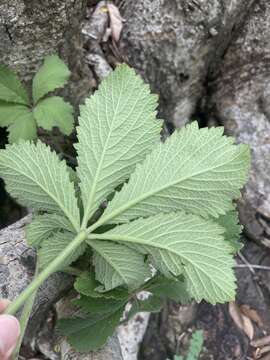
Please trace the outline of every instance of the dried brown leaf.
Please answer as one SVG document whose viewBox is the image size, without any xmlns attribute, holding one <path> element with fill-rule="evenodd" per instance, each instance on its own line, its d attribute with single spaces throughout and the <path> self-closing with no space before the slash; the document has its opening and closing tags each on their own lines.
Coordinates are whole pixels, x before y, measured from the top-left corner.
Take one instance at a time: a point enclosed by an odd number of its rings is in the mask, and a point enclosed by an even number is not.
<svg viewBox="0 0 270 360">
<path fill-rule="evenodd" d="M 256 323 L 259 327 L 263 327 L 263 322 L 257 311 L 249 307 L 251 306 L 247 305 L 241 305 L 240 308 L 241 312 L 246 316 Z"/>
<path fill-rule="evenodd" d="M 119 41 L 123 26 L 124 19 L 121 16 L 118 7 L 113 4 L 108 4 L 107 6 L 109 14 L 110 22 L 111 33 L 112 39 L 116 42 L 118 42 Z"/>
<path fill-rule="evenodd" d="M 251 321 L 247 316 L 242 313 L 238 305 L 234 302 L 230 302 L 229 305 L 229 311 L 230 315 L 234 322 L 238 327 L 240 329 L 247 335 L 250 340 L 252 340 L 254 335 L 254 329 L 253 325 Z"/>
</svg>

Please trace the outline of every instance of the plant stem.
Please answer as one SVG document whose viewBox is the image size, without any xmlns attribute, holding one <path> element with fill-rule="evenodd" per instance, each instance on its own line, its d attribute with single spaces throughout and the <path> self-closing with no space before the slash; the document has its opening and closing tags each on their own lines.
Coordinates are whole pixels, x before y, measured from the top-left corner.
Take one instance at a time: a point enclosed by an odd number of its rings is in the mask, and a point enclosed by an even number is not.
<svg viewBox="0 0 270 360">
<path fill-rule="evenodd" d="M 17 298 L 17 299 L 8 306 L 6 313 L 11 315 L 15 315 L 16 313 L 25 302 L 29 298 L 33 292 L 37 290 L 49 276 L 60 269 L 61 269 L 62 265 L 68 256 L 70 256 L 81 244 L 85 240 L 87 235 L 85 231 L 82 231 L 76 236 L 72 242 L 70 242 L 68 246 L 48 265 L 29 285 Z"/>
<path fill-rule="evenodd" d="M 12 360 L 17 360 L 19 355 L 19 353 L 23 339 L 24 335 L 32 310 L 37 292 L 37 288 L 30 296 L 26 302 L 23 309 L 20 319 L 20 330 L 21 328 L 20 336 L 15 349 L 12 356 Z M 37 277 L 38 273 L 38 265 L 37 263 L 35 272 L 34 279 Z"/>
</svg>

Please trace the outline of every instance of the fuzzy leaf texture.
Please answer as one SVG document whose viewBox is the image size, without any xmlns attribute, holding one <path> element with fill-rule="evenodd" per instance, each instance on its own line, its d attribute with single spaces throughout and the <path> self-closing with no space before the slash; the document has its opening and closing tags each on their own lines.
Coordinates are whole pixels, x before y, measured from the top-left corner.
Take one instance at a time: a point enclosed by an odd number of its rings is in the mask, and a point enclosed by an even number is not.
<svg viewBox="0 0 270 360">
<path fill-rule="evenodd" d="M 138 252 L 122 244 L 118 244 L 107 241 L 102 241 L 88 240 L 88 244 L 95 250 L 93 258 L 93 263 L 95 267 L 96 279 L 104 285 L 105 291 L 108 291 L 122 285 L 127 285 L 132 291 L 143 283 L 146 278 L 151 276 L 150 270 L 144 262 L 144 256 Z"/>
<path fill-rule="evenodd" d="M 78 174 L 81 181 L 80 184 L 84 209 L 84 226 L 99 206 L 116 187 L 127 179 L 137 163 L 141 162 L 159 140 L 161 125 L 156 119 L 157 96 L 150 94 L 149 86 L 143 83 L 142 79 L 135 74 L 134 70 L 125 65 L 121 65 L 103 81 L 93 96 L 86 100 L 86 104 L 82 106 L 79 120 L 78 135 L 78 143 L 76 147 L 78 154 Z"/>
<path fill-rule="evenodd" d="M 43 65 L 41 67 L 34 77 L 33 82 L 32 89 L 33 99 L 35 104 L 44 96 L 57 88 L 63 87 L 70 75 L 70 71 L 62 60 L 56 55 L 52 55 L 45 57 Z"/>
<path fill-rule="evenodd" d="M 74 123 L 73 114 L 73 107 L 69 103 L 64 101 L 64 99 L 58 96 L 53 96 L 40 101 L 37 105 L 34 110 L 34 117 L 36 118 L 38 126 L 42 127 L 46 130 L 52 130 L 53 127 L 58 127 L 63 134 L 70 135 L 73 129 L 73 121 Z"/>
<path fill-rule="evenodd" d="M 35 144 L 28 142 L 23 142 L 18 145 L 8 145 L 5 150 L 0 150 L 0 173 L 6 184 L 7 191 L 24 206 L 30 207 L 37 211 L 41 210 L 66 216 L 68 218 L 74 229 L 78 230 L 80 218 L 75 193 L 74 186 L 69 177 L 68 167 L 64 161 L 60 161 L 56 153 L 51 151 L 49 147 L 39 141 Z"/>
<path fill-rule="evenodd" d="M 138 166 L 129 181 L 110 203 L 103 215 L 103 222 L 122 223 L 140 217 L 148 217 L 160 213 L 167 213 L 181 209 L 205 217 L 217 217 L 233 209 L 232 200 L 240 196 L 239 190 L 244 184 L 247 179 L 250 155 L 248 145 L 234 145 L 232 138 L 223 136 L 223 128 L 207 128 L 199 129 L 198 124 L 195 122 L 176 132 L 164 144 L 160 143 L 146 159 L 144 163 Z"/>
<path fill-rule="evenodd" d="M 16 74 L 3 64 L 0 64 L 0 100 L 5 100 L 3 101 L 27 105 L 29 104 L 29 101 L 27 93 L 24 87 L 17 77 Z"/>
<path fill-rule="evenodd" d="M 148 254 L 153 265 L 157 269 L 167 277 L 176 276 L 183 274 L 186 280 L 187 289 L 191 296 L 198 301 L 204 299 L 212 304 L 233 300 L 235 295 L 235 277 L 232 269 L 234 262 L 231 254 L 232 250 L 230 244 L 223 239 L 224 229 L 220 226 L 211 220 L 207 220 L 197 216 L 181 212 L 179 213 L 163 214 L 145 219 L 140 219 L 127 224 L 121 225 L 103 234 L 92 234 L 91 237 L 101 240 L 108 240 L 120 242 L 143 254 Z M 124 272 L 134 272 L 133 277 L 135 278 L 139 268 L 130 266 L 128 256 L 125 256 L 126 264 L 126 268 L 121 270 Z M 110 278 L 112 272 L 108 272 L 106 280 Z M 101 248 L 103 242 L 99 242 Z M 121 259 L 121 253 L 117 255 Z"/>
<path fill-rule="evenodd" d="M 74 230 L 71 225 L 67 218 L 56 214 L 44 214 L 35 216 L 31 223 L 26 226 L 26 237 L 28 245 L 33 246 L 37 248 L 41 245 L 43 241 L 49 238 L 56 232 L 62 230 L 67 230 L 71 232 Z"/>
</svg>

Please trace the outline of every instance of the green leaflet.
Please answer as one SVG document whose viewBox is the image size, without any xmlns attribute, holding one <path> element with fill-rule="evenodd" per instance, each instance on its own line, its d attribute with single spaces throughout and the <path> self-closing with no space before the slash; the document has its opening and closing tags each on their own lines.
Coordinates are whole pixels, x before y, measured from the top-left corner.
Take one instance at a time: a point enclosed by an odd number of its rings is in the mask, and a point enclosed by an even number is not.
<svg viewBox="0 0 270 360">
<path fill-rule="evenodd" d="M 96 281 L 94 271 L 93 271 L 89 273 L 84 273 L 79 277 L 75 280 L 74 286 L 75 290 L 79 292 L 79 293 L 88 297 L 97 298 L 101 298 L 121 300 L 129 298 L 128 297 L 128 293 L 126 289 L 122 288 L 117 288 L 113 290 L 105 292 L 100 292 L 97 290 L 101 287 L 100 283 Z"/>
<path fill-rule="evenodd" d="M 33 140 L 37 138 L 37 131 L 36 124 L 35 120 L 33 116 L 33 113 L 28 110 L 28 112 L 21 116 L 17 118 L 17 120 L 8 127 L 8 131 L 9 133 L 8 137 L 9 141 L 10 144 L 17 143 L 21 140 Z"/>
<path fill-rule="evenodd" d="M 0 126 L 2 127 L 6 127 L 12 124 L 17 120 L 19 121 L 19 119 L 29 113 L 29 111 L 30 111 L 28 107 L 24 105 L 6 102 L 0 100 Z"/>
<path fill-rule="evenodd" d="M 53 235 L 56 232 L 60 230 L 67 230 L 71 232 L 74 230 L 71 225 L 69 221 L 65 217 L 55 214 L 44 214 L 35 216 L 31 223 L 26 226 L 26 237 L 28 245 L 36 247 L 39 247 L 45 239 L 47 239 Z"/>
<path fill-rule="evenodd" d="M 38 141 L 36 145 L 29 142 L 20 143 L 19 145 L 8 145 L 5 150 L 0 150 L 0 173 L 6 184 L 7 191 L 23 205 L 33 208 L 38 211 L 41 210 L 64 215 L 68 218 L 74 229 L 78 230 L 80 218 L 75 195 L 74 185 L 70 181 L 66 163 L 64 161 L 60 161 L 55 152 L 53 152 L 44 144 Z"/>
<path fill-rule="evenodd" d="M 181 209 L 205 217 L 217 217 L 232 209 L 232 200 L 240 196 L 239 190 L 246 182 L 249 165 L 249 148 L 244 145 L 233 145 L 233 139 L 222 135 L 224 128 L 207 128 L 199 129 L 197 123 L 194 122 L 172 135 L 165 143 L 158 144 L 154 151 L 148 156 L 143 164 L 137 166 L 129 181 L 110 203 L 103 215 L 103 222 L 122 223 L 140 217 L 149 217 L 161 212 L 166 213 Z"/>
<path fill-rule="evenodd" d="M 63 87 L 67 81 L 70 75 L 70 71 L 62 60 L 56 55 L 51 55 L 46 57 L 45 57 L 43 65 L 41 67 L 34 77 L 33 81 L 32 90 L 34 105 L 39 100 L 45 95 L 57 88 Z"/>
<path fill-rule="evenodd" d="M 39 126 L 47 130 L 52 130 L 53 127 L 56 126 L 61 130 L 61 132 L 67 135 L 70 135 L 73 129 L 74 122 L 73 113 L 73 108 L 69 103 L 64 101 L 64 99 L 58 96 L 54 96 L 45 99 L 39 102 L 34 109 L 34 117 L 36 118 L 38 126 Z"/>
<path fill-rule="evenodd" d="M 67 336 L 69 343 L 79 351 L 83 352 L 87 352 L 95 350 L 103 346 L 106 341 L 113 333 L 120 320 L 124 309 L 122 308 L 113 313 L 109 313 L 93 315 L 87 318 L 83 318 L 63 319 L 58 322 L 58 328 L 63 335 Z"/>
<path fill-rule="evenodd" d="M 239 241 L 239 238 L 241 233 L 242 227 L 239 223 L 238 214 L 236 211 L 231 211 L 223 215 L 221 215 L 216 221 L 226 230 L 224 236 L 225 240 L 229 242 L 231 245 L 234 252 L 235 253 L 239 251 L 242 247 L 243 244 Z"/>
<path fill-rule="evenodd" d="M 93 298 L 85 296 L 81 296 L 80 299 L 76 299 L 72 301 L 73 304 L 80 307 L 80 308 L 84 313 L 95 314 L 99 313 L 100 314 L 112 313 L 120 309 L 120 308 L 123 309 L 127 302 L 127 299 L 121 300 L 110 299 L 102 298 Z"/>
<path fill-rule="evenodd" d="M 191 341 L 190 343 L 189 352 L 187 357 L 186 360 L 198 360 L 199 358 L 200 353 L 202 349 L 204 339 L 203 338 L 203 331 L 201 330 L 196 330 L 192 335 Z"/>
<path fill-rule="evenodd" d="M 127 285 L 132 290 L 140 286 L 146 278 L 151 276 L 150 270 L 144 262 L 144 256 L 138 252 L 121 244 L 103 241 L 88 240 L 87 243 L 95 250 L 93 258 L 93 263 L 95 267 L 96 275 L 96 279 L 104 285 L 105 291 L 108 291 L 122 285 Z"/>
<path fill-rule="evenodd" d="M 62 232 L 57 232 L 50 237 L 42 241 L 42 246 L 38 253 L 39 263 L 40 268 L 44 269 L 55 259 L 57 255 L 61 254 L 67 246 L 74 238 L 74 234 L 66 231 Z M 85 249 L 85 243 L 83 243 L 68 256 L 64 260 L 61 265 L 56 271 L 60 270 L 68 266 L 84 253 Z"/>
<path fill-rule="evenodd" d="M 235 277 L 232 269 L 234 262 L 231 254 L 232 250 L 231 246 L 223 239 L 222 234 L 225 230 L 212 221 L 201 218 L 197 216 L 181 212 L 179 213 L 163 214 L 145 219 L 140 219 L 127 224 L 118 226 L 103 234 L 93 234 L 88 237 L 92 238 L 109 240 L 123 243 L 143 254 L 149 254 L 152 264 L 167 277 L 174 276 L 184 275 L 186 279 L 187 289 L 191 296 L 200 301 L 203 299 L 213 304 L 220 302 L 229 301 L 233 299 L 235 295 Z M 126 271 L 134 271 L 136 276 L 137 269 L 128 265 L 128 258 L 125 257 L 127 263 L 126 267 Z M 102 247 L 102 241 L 99 246 Z"/>
<path fill-rule="evenodd" d="M 150 295 L 147 299 L 143 300 L 135 299 L 130 310 L 129 311 L 128 316 L 128 320 L 129 320 L 139 312 L 149 312 L 156 313 L 160 312 L 164 304 L 164 299 L 161 298 L 156 296 Z"/>
<path fill-rule="evenodd" d="M 78 135 L 78 143 L 76 147 L 78 154 L 78 175 L 81 180 L 80 184 L 84 209 L 84 218 L 83 225 L 86 226 L 89 219 L 98 208 L 100 204 L 116 187 L 127 179 L 137 163 L 141 162 L 158 141 L 161 125 L 156 119 L 157 96 L 150 94 L 149 86 L 143 83 L 142 79 L 135 74 L 134 70 L 125 65 L 117 66 L 115 71 L 104 80 L 95 94 L 86 100 L 86 104 L 80 108 L 81 112 L 79 120 Z"/>
<path fill-rule="evenodd" d="M 12 72 L 9 68 L 2 64 L 0 64 L 0 100 L 3 100 L 7 102 L 11 102 L 25 105 L 29 105 L 29 101 L 27 93 L 25 89 L 17 77 L 15 73 Z"/>
</svg>

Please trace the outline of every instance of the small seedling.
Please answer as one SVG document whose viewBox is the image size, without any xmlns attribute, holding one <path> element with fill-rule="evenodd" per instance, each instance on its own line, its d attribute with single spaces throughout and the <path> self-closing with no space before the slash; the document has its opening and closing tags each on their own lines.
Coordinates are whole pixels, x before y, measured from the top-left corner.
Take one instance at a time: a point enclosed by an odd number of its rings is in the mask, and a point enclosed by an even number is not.
<svg viewBox="0 0 270 360">
<path fill-rule="evenodd" d="M 73 117 L 73 107 L 60 96 L 52 96 L 46 97 L 48 93 L 56 89 L 64 86 L 70 76 L 70 72 L 67 67 L 59 57 L 55 55 L 51 55 L 46 57 L 42 66 L 33 78 L 32 87 L 32 102 L 24 86 L 17 77 L 15 73 L 5 66 L 0 64 L 0 127 L 8 127 L 8 137 L 9 143 L 18 143 L 20 139 L 27 140 L 33 140 L 37 138 L 37 127 L 41 127 L 46 130 L 51 130 L 54 126 L 59 128 L 64 134 L 68 135 L 72 132 L 74 120 Z"/>
<path fill-rule="evenodd" d="M 7 146 L 5 150 L 0 150 L 0 173 L 6 184 L 7 191 L 23 205 L 34 209 L 34 217 L 26 232 L 29 245 L 36 247 L 38 254 L 39 274 L 8 308 L 8 314 L 15 314 L 36 289 L 54 272 L 67 270 L 72 262 L 80 274 L 75 283 L 75 288 L 80 295 L 73 303 L 81 309 L 81 316 L 60 321 L 59 328 L 78 351 L 89 351 L 101 347 L 117 326 L 128 301 L 133 301 L 132 314 L 145 309 L 157 311 L 167 297 L 184 303 L 192 298 L 199 302 L 204 299 L 212 304 L 231 301 L 235 298 L 236 281 L 233 269 L 233 255 L 239 248 L 238 238 L 241 230 L 233 203 L 240 195 L 240 189 L 246 181 L 249 165 L 249 148 L 245 145 L 235 145 L 233 139 L 223 135 L 223 127 L 199 129 L 198 124 L 194 122 L 175 132 L 164 143 L 160 142 L 161 121 L 156 120 L 157 96 L 151 94 L 148 86 L 126 65 L 121 65 L 103 81 L 96 93 L 88 99 L 81 109 L 77 131 L 78 141 L 76 145 L 78 165 L 75 173 L 47 146 L 39 141 L 35 144 L 29 141 Z M 136 300 L 136 292 L 147 289 L 152 295 L 147 301 Z"/>
</svg>

